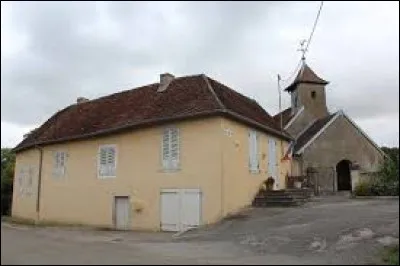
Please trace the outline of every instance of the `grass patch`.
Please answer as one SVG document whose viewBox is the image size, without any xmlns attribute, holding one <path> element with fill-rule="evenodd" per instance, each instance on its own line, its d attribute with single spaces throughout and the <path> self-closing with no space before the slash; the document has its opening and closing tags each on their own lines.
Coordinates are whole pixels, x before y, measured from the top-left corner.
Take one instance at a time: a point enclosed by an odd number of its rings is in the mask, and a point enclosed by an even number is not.
<svg viewBox="0 0 400 266">
<path fill-rule="evenodd" d="M 397 245 L 395 246 L 387 247 L 384 251 L 382 257 L 383 262 L 389 265 L 399 265 L 399 246 Z"/>
<path fill-rule="evenodd" d="M 34 219 L 24 218 L 19 217 L 4 216 L 2 217 L 2 221 L 3 221 L 14 224 L 27 225 L 31 225 L 31 226 L 36 224 L 36 221 Z"/>
<path fill-rule="evenodd" d="M 77 228 L 75 227 L 82 228 L 91 228 L 92 226 L 85 225 L 80 223 L 74 223 L 64 222 L 52 221 L 42 220 L 38 221 L 34 219 L 29 218 L 25 218 L 13 216 L 3 216 L 1 221 L 7 222 L 12 224 L 21 225 L 31 226 L 40 227 L 72 227 Z"/>
</svg>

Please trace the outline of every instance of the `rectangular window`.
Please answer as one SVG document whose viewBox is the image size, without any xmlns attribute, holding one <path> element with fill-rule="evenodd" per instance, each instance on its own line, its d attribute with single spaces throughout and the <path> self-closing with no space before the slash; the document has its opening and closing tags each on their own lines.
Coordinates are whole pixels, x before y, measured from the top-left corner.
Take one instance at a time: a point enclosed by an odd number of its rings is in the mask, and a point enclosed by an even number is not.
<svg viewBox="0 0 400 266">
<path fill-rule="evenodd" d="M 58 177 L 63 176 L 65 175 L 66 157 L 67 157 L 66 152 L 64 152 L 58 151 L 54 153 L 54 169 L 53 174 Z"/>
<path fill-rule="evenodd" d="M 18 193 L 21 197 L 27 196 L 31 196 L 33 191 L 33 179 L 35 174 L 35 170 L 34 167 L 30 166 L 22 166 L 18 172 L 17 183 L 17 187 L 16 189 Z"/>
<path fill-rule="evenodd" d="M 168 127 L 170 128 L 165 128 L 163 132 L 162 147 L 162 158 L 163 168 L 167 170 L 175 170 L 179 168 L 180 150 L 180 141 L 179 130 L 178 128 Z"/>
<path fill-rule="evenodd" d="M 258 150 L 258 136 L 256 131 L 252 130 L 249 133 L 249 168 L 252 173 L 258 173 L 259 169 Z"/>
<path fill-rule="evenodd" d="M 100 146 L 99 150 L 98 161 L 98 174 L 99 178 L 103 178 L 114 177 L 116 176 L 116 145 L 102 145 L 104 146 Z"/>
<path fill-rule="evenodd" d="M 27 173 L 26 174 L 26 170 L 25 167 L 21 167 L 19 171 L 18 178 L 18 188 L 17 192 L 18 191 L 20 196 L 23 196 L 24 192 L 24 185 Z"/>
</svg>

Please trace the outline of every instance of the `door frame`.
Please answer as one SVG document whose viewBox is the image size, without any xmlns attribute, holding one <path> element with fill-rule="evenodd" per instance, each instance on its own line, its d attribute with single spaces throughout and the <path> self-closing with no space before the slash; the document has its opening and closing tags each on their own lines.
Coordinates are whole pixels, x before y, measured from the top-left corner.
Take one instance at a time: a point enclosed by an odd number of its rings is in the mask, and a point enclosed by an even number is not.
<svg viewBox="0 0 400 266">
<path fill-rule="evenodd" d="M 112 212 L 113 228 L 116 230 L 123 230 L 117 228 L 117 208 L 116 206 L 117 202 L 117 198 L 127 198 L 128 202 L 128 228 L 125 230 L 129 230 L 133 228 L 132 221 L 132 213 L 131 208 L 132 210 L 131 201 L 131 197 L 128 195 L 113 195 Z"/>
</svg>

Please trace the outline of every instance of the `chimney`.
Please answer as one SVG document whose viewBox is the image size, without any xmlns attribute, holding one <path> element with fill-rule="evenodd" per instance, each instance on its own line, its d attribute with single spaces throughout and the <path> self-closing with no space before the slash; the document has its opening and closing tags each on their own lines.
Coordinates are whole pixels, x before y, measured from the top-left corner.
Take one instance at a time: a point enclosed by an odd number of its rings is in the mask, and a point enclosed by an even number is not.
<svg viewBox="0 0 400 266">
<path fill-rule="evenodd" d="M 89 101 L 87 98 L 83 97 L 78 97 L 76 101 L 77 104 L 83 103 Z"/>
<path fill-rule="evenodd" d="M 172 74 L 168 73 L 163 73 L 165 74 L 160 74 L 160 84 L 158 89 L 157 92 L 162 92 L 166 90 L 169 85 L 174 79 L 175 78 Z"/>
</svg>

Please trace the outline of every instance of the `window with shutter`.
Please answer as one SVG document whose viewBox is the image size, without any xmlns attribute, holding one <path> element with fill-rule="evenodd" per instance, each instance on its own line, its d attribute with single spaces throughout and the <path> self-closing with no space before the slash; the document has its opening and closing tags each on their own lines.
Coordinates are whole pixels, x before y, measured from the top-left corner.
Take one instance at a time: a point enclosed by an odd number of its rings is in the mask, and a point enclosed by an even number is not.
<svg viewBox="0 0 400 266">
<path fill-rule="evenodd" d="M 114 145 L 102 145 L 104 146 L 100 146 L 99 152 L 98 165 L 98 177 L 101 178 L 115 177 L 116 175 L 116 146 Z"/>
<path fill-rule="evenodd" d="M 258 137 L 256 131 L 252 130 L 249 133 L 249 165 L 250 171 L 254 173 L 258 172 L 259 168 L 258 153 L 258 148 L 257 141 Z"/>
<path fill-rule="evenodd" d="M 166 170 L 176 170 L 179 168 L 180 154 L 180 139 L 179 128 L 170 127 L 169 128 L 165 128 L 163 132 L 162 145 L 162 160 L 163 168 Z"/>
<path fill-rule="evenodd" d="M 278 173 L 279 175 L 278 168 L 277 151 L 276 147 L 277 145 L 276 140 L 272 139 L 269 139 L 268 144 L 268 149 L 269 147 L 268 154 L 268 176 L 270 176 L 274 178 L 275 180 L 275 185 L 278 186 L 279 184 L 279 178 Z"/>
<path fill-rule="evenodd" d="M 53 176 L 57 177 L 64 176 L 65 172 L 66 162 L 66 152 L 65 152 L 58 151 L 54 153 L 54 167 Z"/>
<path fill-rule="evenodd" d="M 25 172 L 25 167 L 21 167 L 20 172 L 19 170 L 18 181 L 18 191 L 20 196 L 23 196 L 24 194 L 24 188 Z"/>
</svg>

